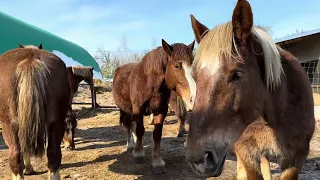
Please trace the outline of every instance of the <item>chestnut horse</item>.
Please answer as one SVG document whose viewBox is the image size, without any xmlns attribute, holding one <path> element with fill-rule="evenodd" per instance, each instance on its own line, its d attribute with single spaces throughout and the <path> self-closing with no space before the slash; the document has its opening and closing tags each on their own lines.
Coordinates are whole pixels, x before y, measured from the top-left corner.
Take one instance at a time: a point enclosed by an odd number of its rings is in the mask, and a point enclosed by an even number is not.
<svg viewBox="0 0 320 180">
<path fill-rule="evenodd" d="M 162 40 L 162 46 L 155 49 L 145 55 L 141 62 L 137 63 L 132 63 L 120 66 L 116 69 L 113 81 L 113 95 L 115 102 L 120 109 L 120 121 L 126 126 L 128 134 L 128 140 L 127 149 L 129 152 L 133 150 L 132 154 L 135 162 L 140 163 L 144 160 L 144 152 L 142 140 L 145 130 L 143 122 L 143 116 L 146 115 L 154 114 L 153 148 L 152 149 L 152 169 L 154 173 L 162 173 L 166 171 L 165 164 L 160 154 L 160 143 L 162 134 L 163 122 L 167 114 L 170 95 L 171 90 L 174 90 L 185 102 L 189 109 L 192 109 L 193 101 L 196 91 L 195 83 L 191 75 L 191 66 L 193 59 L 193 53 L 194 41 L 188 46 L 179 42 L 170 46 L 166 41 Z"/>
<path fill-rule="evenodd" d="M 185 127 L 185 123 L 187 112 L 189 110 L 186 105 L 185 107 L 184 101 L 183 101 L 180 96 L 177 96 L 175 91 L 171 91 L 171 93 L 169 101 L 169 109 L 172 109 L 175 113 L 175 114 L 178 119 L 179 126 L 177 130 L 177 137 L 183 137 L 186 132 Z M 150 123 L 148 124 L 153 125 L 154 123 L 154 117 L 152 113 L 150 116 Z M 164 123 L 166 123 L 165 120 Z"/>
<path fill-rule="evenodd" d="M 281 180 L 289 180 L 298 179 L 298 175 L 309 153 L 309 144 L 314 132 L 315 127 L 314 106 L 311 87 L 305 71 L 301 66 L 297 58 L 286 51 L 275 45 L 270 35 L 260 27 L 253 26 L 253 17 L 250 4 L 245 0 L 239 0 L 233 12 L 232 21 L 217 26 L 210 30 L 204 25 L 199 22 L 191 15 L 191 20 L 194 33 L 199 44 L 195 54 L 195 58 L 193 66 L 194 77 L 197 85 L 197 92 L 192 112 L 190 113 L 189 130 L 187 141 L 186 152 L 187 159 L 194 172 L 201 175 L 212 176 L 221 176 L 228 148 L 233 148 L 237 157 L 237 179 L 272 179 L 269 162 L 271 158 L 277 160 L 282 170 Z"/>
<path fill-rule="evenodd" d="M 65 130 L 63 139 L 64 147 L 67 150 L 71 150 L 75 149 L 74 138 L 74 133 L 75 129 L 77 126 L 76 114 L 73 112 L 72 107 L 72 99 L 70 99 L 70 102 L 66 116 L 65 123 Z M 35 46 L 31 45 L 22 45 L 19 43 L 18 42 L 19 48 L 35 48 Z M 42 42 L 37 48 L 42 50 Z M 34 173 L 33 170 L 28 173 L 30 174 Z M 70 88 L 72 87 L 69 81 Z M 89 68 L 85 68 L 83 69 L 88 69 Z M 69 97 L 72 98 L 72 96 Z M 81 73 L 84 74 L 86 73 Z M 87 70 L 83 70 L 85 71 Z M 88 82 L 90 82 L 89 80 Z M 71 92 L 73 92 L 72 90 Z"/>
<path fill-rule="evenodd" d="M 12 179 L 23 179 L 24 175 L 23 172 L 25 168 L 25 174 L 29 174 L 34 172 L 30 162 L 30 156 L 42 157 L 44 153 L 47 141 L 47 152 L 49 175 L 49 179 L 60 179 L 59 170 L 61 163 L 61 151 L 60 146 L 64 133 L 64 124 L 70 96 L 65 64 L 61 59 L 53 54 L 34 46 L 27 45 L 23 48 L 19 48 L 8 51 L 0 56 L 0 65 L 2 69 L 0 73 L 0 99 L 1 103 L 0 108 L 0 118 L 3 128 L 3 136 L 5 141 L 9 148 L 9 163 L 12 173 Z"/>
</svg>

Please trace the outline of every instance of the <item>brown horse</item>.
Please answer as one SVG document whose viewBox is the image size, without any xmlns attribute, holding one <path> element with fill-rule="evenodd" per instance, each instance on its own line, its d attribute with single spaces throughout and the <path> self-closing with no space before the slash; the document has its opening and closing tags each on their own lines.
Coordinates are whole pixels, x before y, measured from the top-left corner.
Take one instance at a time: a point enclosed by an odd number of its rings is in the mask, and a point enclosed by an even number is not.
<svg viewBox="0 0 320 180">
<path fill-rule="evenodd" d="M 94 106 L 99 106 L 95 101 L 94 85 L 93 78 L 93 72 L 94 68 L 89 66 L 69 66 L 71 67 L 67 67 L 67 75 L 69 83 L 71 94 L 71 100 L 70 98 L 71 103 L 74 96 L 78 89 L 79 83 L 82 81 L 84 81 L 89 84 L 91 92 L 91 94 L 92 102 L 96 105 Z"/>
<path fill-rule="evenodd" d="M 169 101 L 169 109 L 172 109 L 175 113 L 175 114 L 178 119 L 179 126 L 177 132 L 177 137 L 183 137 L 186 132 L 185 127 L 185 123 L 187 112 L 189 110 L 179 95 L 178 97 L 175 91 L 171 91 L 171 93 Z M 150 123 L 148 124 L 153 125 L 154 123 L 154 117 L 152 113 L 150 116 Z"/>
<path fill-rule="evenodd" d="M 143 116 L 146 115 L 154 114 L 154 124 L 155 128 L 153 132 L 152 162 L 153 172 L 157 173 L 161 173 L 165 172 L 165 163 L 160 154 L 160 143 L 162 134 L 163 122 L 167 114 L 170 95 L 171 90 L 176 91 L 178 95 L 182 97 L 188 107 L 192 110 L 193 101 L 196 91 L 195 83 L 191 75 L 191 66 L 193 59 L 193 53 L 194 41 L 188 46 L 181 43 L 170 45 L 162 39 L 162 46 L 155 49 L 145 55 L 141 62 L 128 64 L 120 66 L 115 72 L 113 83 L 113 96 L 116 103 L 120 110 L 120 121 L 126 126 L 128 134 L 128 141 L 127 148 L 129 152 L 134 148 L 132 153 L 135 162 L 140 163 L 144 160 L 144 152 L 142 140 L 145 131 L 143 123 Z"/>
<path fill-rule="evenodd" d="M 219 176 L 222 172 L 228 148 L 233 148 L 237 157 L 237 179 L 272 179 L 269 164 L 270 158 L 275 158 L 282 169 L 281 180 L 287 180 L 298 179 L 298 175 L 309 153 L 309 144 L 315 128 L 314 107 L 311 88 L 308 77 L 296 57 L 276 46 L 269 34 L 261 28 L 253 26 L 253 17 L 250 4 L 245 0 L 238 0 L 232 16 L 232 21 L 217 26 L 210 30 L 191 16 L 192 26 L 199 46 L 196 51 L 193 71 L 197 87 L 197 92 L 193 109 L 190 114 L 189 129 L 186 151 L 187 159 L 195 173 L 202 175 L 211 176 Z"/>
<path fill-rule="evenodd" d="M 53 54 L 30 45 L 23 48 L 19 48 L 8 51 L 0 56 L 0 65 L 3 69 L 0 73 L 0 92 L 0 99 L 1 103 L 0 108 L 0 118 L 3 128 L 3 136 L 5 141 L 9 148 L 9 163 L 12 173 L 12 179 L 23 179 L 23 172 L 25 168 L 25 174 L 29 174 L 34 172 L 30 162 L 30 156 L 40 157 L 44 154 L 46 142 L 47 142 L 47 152 L 49 175 L 49 179 L 60 179 L 59 170 L 61 163 L 61 151 L 60 146 L 64 133 L 64 122 L 66 115 L 70 95 L 66 72 L 66 67 L 63 61 L 58 57 Z"/>
<path fill-rule="evenodd" d="M 64 144 L 64 148 L 67 150 L 71 150 L 75 149 L 74 139 L 74 135 L 75 129 L 77 126 L 76 114 L 73 112 L 72 107 L 72 100 L 71 98 L 68 110 L 66 115 L 65 124 L 65 130 L 63 140 Z M 19 43 L 18 42 L 19 48 L 33 48 L 42 49 L 42 43 L 37 47 L 36 47 L 32 45 L 22 45 Z M 69 81 L 70 89 L 71 87 L 73 88 L 75 86 L 71 86 Z M 81 67 L 80 69 L 87 69 L 89 68 L 85 68 Z M 32 172 L 34 171 L 30 172 L 28 173 L 30 174 L 34 173 Z M 87 71 L 85 70 L 84 70 L 82 71 Z M 77 73 L 80 74 L 82 74 L 81 73 Z M 86 73 L 82 73 L 83 74 L 85 74 Z M 90 80 L 87 81 L 90 82 Z M 79 70 L 77 71 L 79 72 Z M 71 92 L 73 92 L 72 90 Z M 72 97 L 71 95 L 70 97 Z"/>
</svg>

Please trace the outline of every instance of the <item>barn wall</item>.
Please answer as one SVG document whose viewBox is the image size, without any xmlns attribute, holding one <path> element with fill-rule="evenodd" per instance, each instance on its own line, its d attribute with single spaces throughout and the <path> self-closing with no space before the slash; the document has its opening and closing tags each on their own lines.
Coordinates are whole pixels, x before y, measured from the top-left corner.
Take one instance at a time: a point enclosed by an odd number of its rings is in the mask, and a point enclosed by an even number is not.
<svg viewBox="0 0 320 180">
<path fill-rule="evenodd" d="M 320 34 L 315 34 L 304 38 L 295 40 L 295 42 L 285 45 L 278 43 L 283 49 L 287 50 L 298 58 L 308 75 L 314 92 L 319 93 L 320 93 L 320 65 L 319 61 L 320 53 Z"/>
<path fill-rule="evenodd" d="M 306 37 L 303 39 L 287 45 L 281 45 L 281 43 L 278 44 L 282 47 L 282 48 L 287 50 L 297 57 L 298 58 L 300 62 L 304 62 L 316 60 L 319 60 L 320 52 L 320 34 L 316 34 L 308 37 Z"/>
</svg>

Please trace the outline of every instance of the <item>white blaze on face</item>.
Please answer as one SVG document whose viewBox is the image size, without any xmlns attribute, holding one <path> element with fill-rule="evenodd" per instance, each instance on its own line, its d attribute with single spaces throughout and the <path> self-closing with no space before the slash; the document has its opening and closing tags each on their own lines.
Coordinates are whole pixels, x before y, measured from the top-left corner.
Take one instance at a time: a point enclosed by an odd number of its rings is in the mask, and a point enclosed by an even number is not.
<svg viewBox="0 0 320 180">
<path fill-rule="evenodd" d="M 187 79 L 190 91 L 190 99 L 186 100 L 185 101 L 187 106 L 191 111 L 193 108 L 193 106 L 196 94 L 196 84 L 192 76 L 192 67 L 187 65 L 188 64 L 183 63 L 183 67 L 185 74 L 186 79 Z"/>
<path fill-rule="evenodd" d="M 215 75 L 218 71 L 220 68 L 220 61 L 218 57 L 215 58 L 215 59 L 211 61 L 212 60 L 208 61 L 202 61 L 200 67 L 202 69 L 207 69 L 210 73 L 211 75 Z"/>
</svg>

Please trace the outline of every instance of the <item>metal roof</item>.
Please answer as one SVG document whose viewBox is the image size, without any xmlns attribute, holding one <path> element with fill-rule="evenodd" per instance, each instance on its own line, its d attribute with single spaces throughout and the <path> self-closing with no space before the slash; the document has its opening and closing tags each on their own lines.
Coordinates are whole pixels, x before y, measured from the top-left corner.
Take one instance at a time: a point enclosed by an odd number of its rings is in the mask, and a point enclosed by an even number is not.
<svg viewBox="0 0 320 180">
<path fill-rule="evenodd" d="M 101 70 L 98 64 L 92 56 L 84 49 L 78 45 L 42 29 L 35 26 L 22 21 L 18 19 L 8 15 L 0 11 L 0 37 L 1 41 L 0 46 L 0 54 L 12 49 L 18 48 L 18 43 L 25 45 L 29 44 L 38 46 L 41 43 L 43 43 L 43 49 L 53 53 L 60 57 L 60 58 L 66 63 L 67 67 L 69 62 L 76 62 L 83 65 L 88 66 L 92 66 L 97 73 L 101 73 Z M 54 52 L 59 52 L 59 56 L 57 53 Z"/>
<path fill-rule="evenodd" d="M 284 42 L 290 40 L 301 38 L 312 35 L 320 33 L 320 27 L 319 29 L 311 30 L 312 31 L 307 31 L 302 33 L 296 34 L 289 36 L 284 37 L 277 39 L 274 40 L 276 44 L 277 43 Z"/>
</svg>

